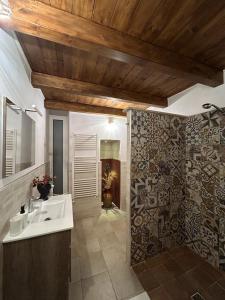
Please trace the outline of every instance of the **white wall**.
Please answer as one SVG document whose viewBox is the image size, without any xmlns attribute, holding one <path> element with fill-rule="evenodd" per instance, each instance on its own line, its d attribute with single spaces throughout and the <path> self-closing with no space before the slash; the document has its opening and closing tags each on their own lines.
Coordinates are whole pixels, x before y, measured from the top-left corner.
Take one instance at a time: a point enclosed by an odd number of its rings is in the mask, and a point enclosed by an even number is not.
<svg viewBox="0 0 225 300">
<path fill-rule="evenodd" d="M 85 114 L 81 113 L 76 113 L 70 112 L 69 115 L 70 156 L 70 172 L 69 178 L 72 178 L 72 146 L 73 134 L 97 134 L 98 142 L 98 160 L 100 160 L 100 140 L 103 139 L 120 140 L 120 153 L 119 158 L 121 161 L 121 192 L 120 199 L 121 209 L 126 210 L 126 172 L 127 150 L 127 119 L 125 118 L 113 117 L 113 123 L 109 124 L 109 117 L 104 115 Z M 89 211 L 91 209 L 91 205 L 93 205 L 93 200 L 87 201 L 84 209 L 82 207 L 82 203 L 77 203 L 77 211 L 82 215 L 84 210 Z M 101 164 L 100 162 L 98 167 L 99 173 L 99 177 L 98 190 L 100 190 L 101 180 Z M 92 209 L 93 213 L 96 214 L 101 203 L 98 201 L 95 203 L 96 209 Z M 70 186 L 70 192 L 71 190 L 71 184 Z"/>
<path fill-rule="evenodd" d="M 44 105 L 44 97 L 41 90 L 33 88 L 30 81 L 31 70 L 19 44 L 14 34 L 5 32 L 4 30 L 0 29 L 0 95 L 8 97 L 10 100 L 23 109 L 27 108 L 31 108 L 32 104 L 36 105 L 43 115 L 42 117 L 36 113 L 29 113 L 29 115 L 35 122 L 36 129 L 35 134 L 36 138 L 35 153 L 35 164 L 34 168 L 44 163 L 45 161 L 45 149 L 46 137 L 45 135 L 46 117 Z M 0 188 L 9 180 L 13 178 L 9 178 L 6 180 L 0 180 Z M 17 179 L 19 174 L 15 175 Z"/>
<path fill-rule="evenodd" d="M 121 144 L 120 149 L 120 161 L 127 161 L 127 119 L 125 118 L 113 117 L 113 123 L 109 124 L 109 117 L 104 115 L 85 114 L 81 113 L 75 113 L 71 112 L 69 115 L 70 130 L 70 134 L 76 133 L 83 134 L 97 134 L 98 138 L 98 143 L 102 139 L 120 140 Z M 99 156 L 100 151 L 98 151 Z"/>
<path fill-rule="evenodd" d="M 220 107 L 225 107 L 225 83 L 219 86 L 214 88 L 200 84 L 195 85 L 169 98 L 168 99 L 168 108 L 162 108 L 152 107 L 148 109 L 152 110 L 188 116 L 197 114 L 202 113 L 208 111 L 201 107 L 205 103 L 211 103 L 216 105 Z"/>
<path fill-rule="evenodd" d="M 43 116 L 42 117 L 35 113 L 31 113 L 28 115 L 36 121 L 36 136 L 39 143 L 36 148 L 36 163 L 40 164 L 44 162 L 44 147 L 41 147 L 41 143 L 45 140 L 45 118 L 44 97 L 40 89 L 33 88 L 30 81 L 31 71 L 24 55 L 20 46 L 18 42 L 12 34 L 7 33 L 0 28 L 0 94 L 7 97 L 16 104 L 20 107 L 24 108 L 31 108 L 32 103 L 33 104 L 37 105 L 38 109 L 42 112 Z"/>
<path fill-rule="evenodd" d="M 45 159 L 45 150 L 46 138 L 45 134 L 46 118 L 44 106 L 44 98 L 41 91 L 33 88 L 30 82 L 30 78 L 31 70 L 15 37 L 0 29 L 0 96 L 6 96 L 17 105 L 24 109 L 27 108 L 31 108 L 31 104 L 35 104 L 43 114 L 42 118 L 36 113 L 32 113 L 28 114 L 36 121 L 36 143 L 35 147 L 36 157 L 36 162 L 35 166 L 31 167 L 16 174 L 0 181 L 0 299 L 2 299 L 2 280 L 3 272 L 2 273 L 3 260 L 2 239 L 8 230 L 9 224 L 9 218 L 15 215 L 19 210 L 22 203 L 24 204 L 31 195 L 31 187 L 32 179 L 36 176 L 42 176 L 46 171 L 44 163 Z M 1 118 L 0 120 L 0 132 L 1 130 Z M 0 146 L 1 144 L 1 134 L 0 136 Z"/>
</svg>

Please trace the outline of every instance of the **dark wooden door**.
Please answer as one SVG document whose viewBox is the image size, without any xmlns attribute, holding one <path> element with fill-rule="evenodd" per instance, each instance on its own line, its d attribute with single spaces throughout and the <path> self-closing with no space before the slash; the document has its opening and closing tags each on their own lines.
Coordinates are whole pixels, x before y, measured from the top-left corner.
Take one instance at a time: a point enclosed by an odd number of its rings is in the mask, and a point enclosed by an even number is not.
<svg viewBox="0 0 225 300">
<path fill-rule="evenodd" d="M 120 161 L 115 159 L 101 159 L 102 163 L 102 176 L 104 176 L 105 171 L 109 169 L 114 174 L 116 175 L 113 180 L 112 182 L 111 193 L 112 191 L 113 202 L 119 209 L 120 207 Z M 102 182 L 102 195 L 103 193 L 103 186 L 104 186 Z"/>
</svg>

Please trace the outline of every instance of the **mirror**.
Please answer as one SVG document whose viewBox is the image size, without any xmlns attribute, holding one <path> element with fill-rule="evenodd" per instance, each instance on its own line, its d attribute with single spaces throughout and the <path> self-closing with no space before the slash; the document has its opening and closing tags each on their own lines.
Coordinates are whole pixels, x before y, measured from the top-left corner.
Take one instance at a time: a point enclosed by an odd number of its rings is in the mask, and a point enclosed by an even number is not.
<svg viewBox="0 0 225 300">
<path fill-rule="evenodd" d="M 35 164 L 35 122 L 20 108 L 7 98 L 3 97 L 1 100 L 1 113 L 0 115 L 2 120 L 1 133 L 1 167 L 0 171 L 2 178 L 8 177 L 25 169 Z"/>
</svg>

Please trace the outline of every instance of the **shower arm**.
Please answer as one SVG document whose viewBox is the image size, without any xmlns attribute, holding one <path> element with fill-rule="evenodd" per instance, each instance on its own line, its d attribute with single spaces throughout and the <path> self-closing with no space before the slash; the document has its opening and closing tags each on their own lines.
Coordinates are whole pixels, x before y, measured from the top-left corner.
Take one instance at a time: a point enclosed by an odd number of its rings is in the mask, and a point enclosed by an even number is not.
<svg viewBox="0 0 225 300">
<path fill-rule="evenodd" d="M 209 109 L 213 107 L 218 111 L 224 115 L 225 115 L 225 109 L 223 109 L 219 107 L 216 105 L 210 103 L 206 103 L 201 106 L 205 109 Z"/>
</svg>

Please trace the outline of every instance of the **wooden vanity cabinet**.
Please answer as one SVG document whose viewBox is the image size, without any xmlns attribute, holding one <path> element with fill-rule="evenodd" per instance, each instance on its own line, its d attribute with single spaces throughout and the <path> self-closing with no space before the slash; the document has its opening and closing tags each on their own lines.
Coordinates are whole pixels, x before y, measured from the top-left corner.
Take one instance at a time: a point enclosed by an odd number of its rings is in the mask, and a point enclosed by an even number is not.
<svg viewBox="0 0 225 300">
<path fill-rule="evenodd" d="M 69 281 L 71 276 L 70 272 L 71 260 L 71 230 L 59 232 L 14 242 L 6 243 L 3 246 L 3 300 L 69 300 Z"/>
</svg>

